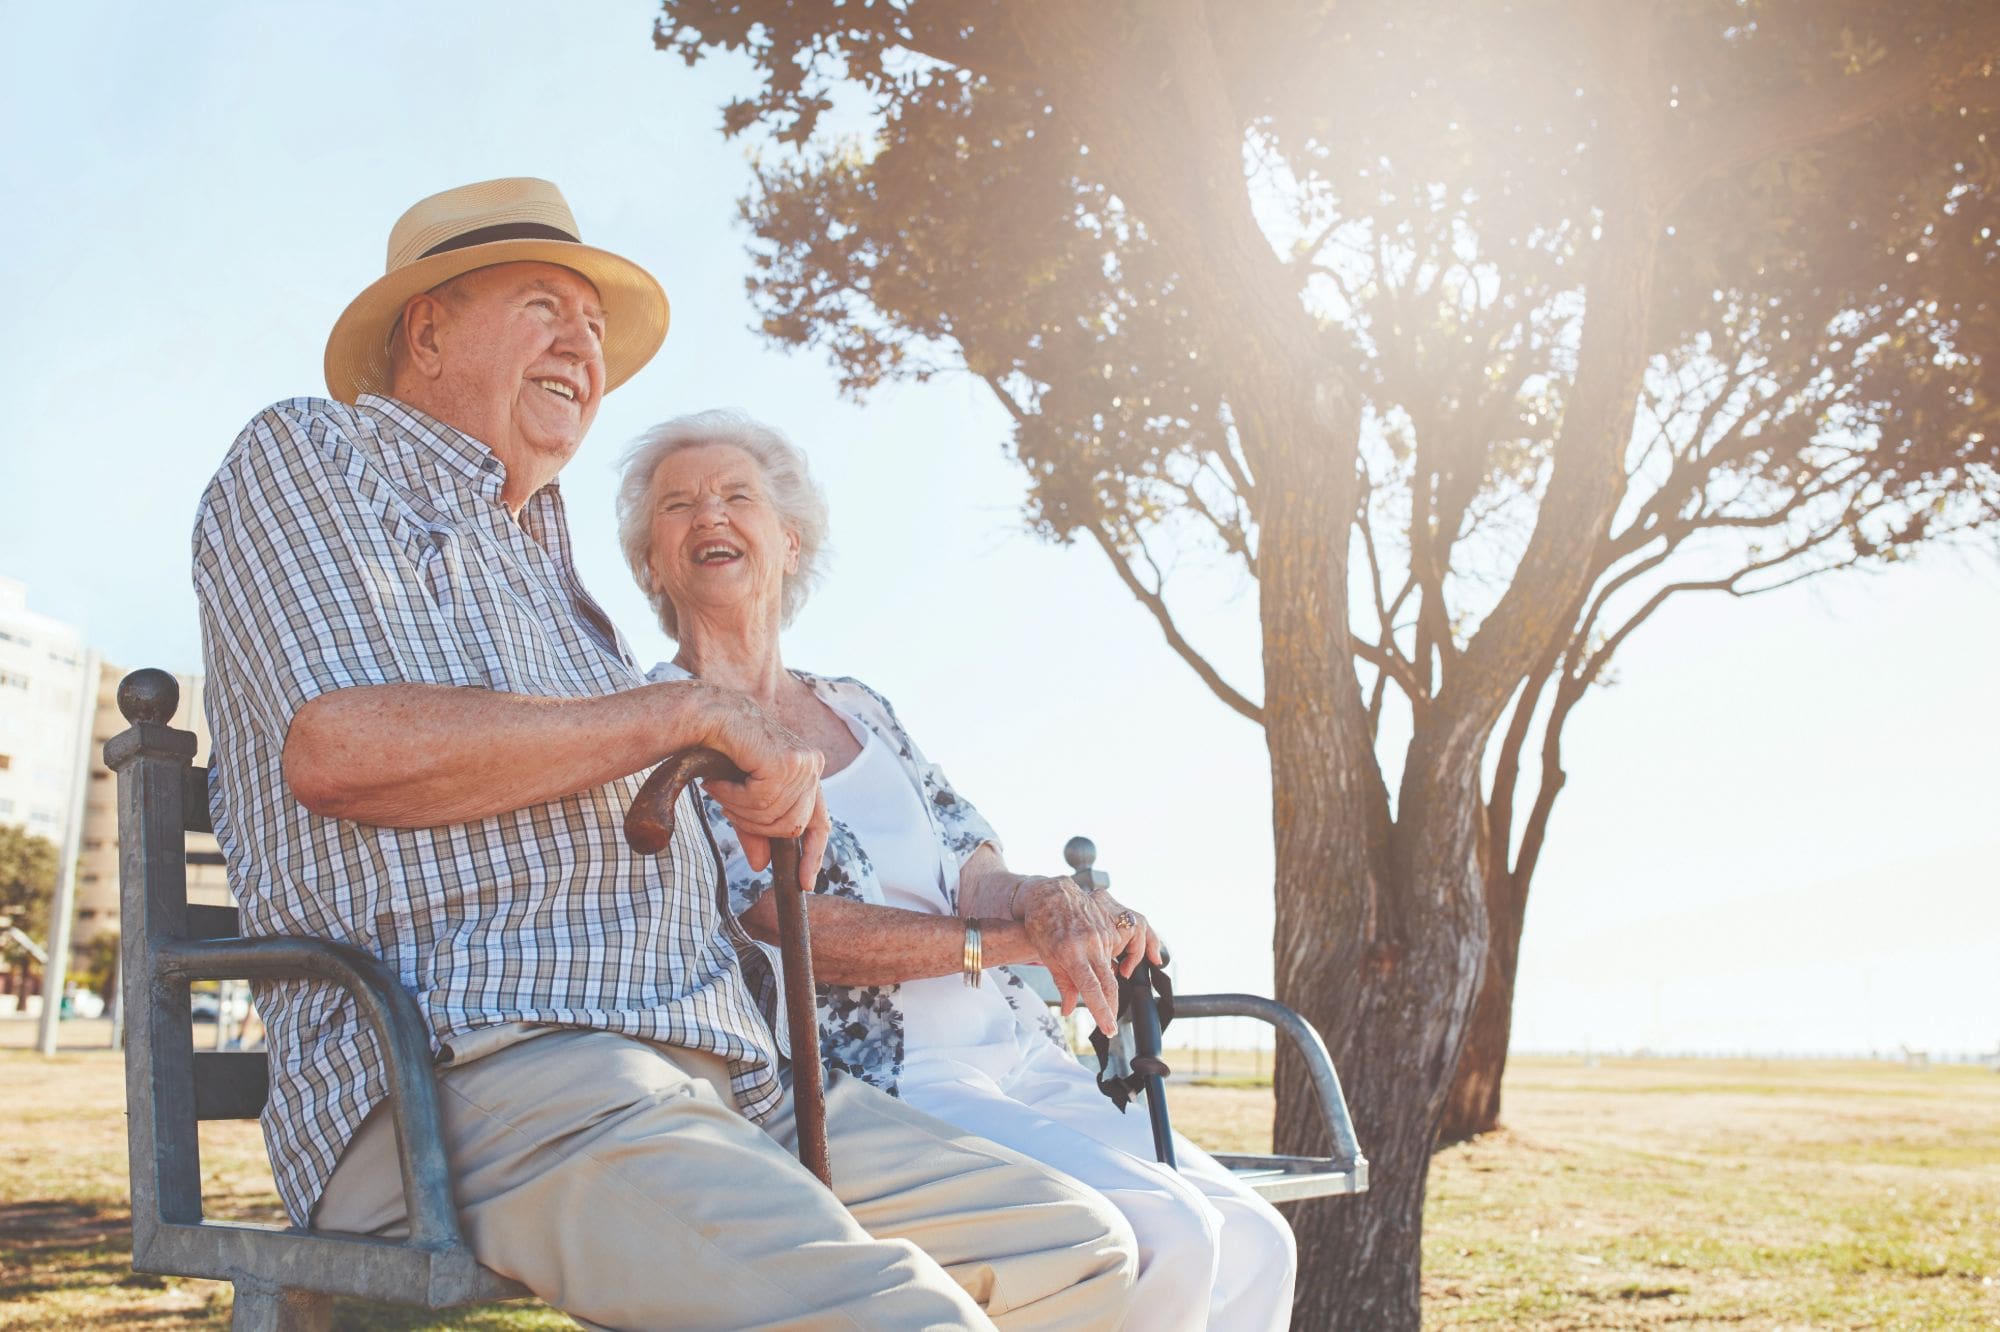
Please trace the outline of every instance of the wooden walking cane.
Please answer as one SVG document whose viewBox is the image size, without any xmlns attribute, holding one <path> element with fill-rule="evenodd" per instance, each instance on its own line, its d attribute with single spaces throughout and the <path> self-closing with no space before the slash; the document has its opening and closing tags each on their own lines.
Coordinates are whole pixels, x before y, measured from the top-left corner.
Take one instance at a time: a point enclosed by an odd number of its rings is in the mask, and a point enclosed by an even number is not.
<svg viewBox="0 0 2000 1332">
<path fill-rule="evenodd" d="M 773 890 L 777 895 L 786 1008 L 792 1058 L 794 1108 L 800 1161 L 824 1184 L 831 1188 L 825 1121 L 824 1075 L 819 1052 L 816 996 L 812 970 L 806 896 L 799 883 L 800 842 L 788 837 L 772 841 Z M 668 846 L 674 829 L 673 808 L 686 784 L 698 778 L 743 781 L 746 775 L 725 756 L 711 749 L 697 748 L 671 755 L 646 779 L 626 815 L 624 829 L 629 846 L 641 854 L 658 854 Z"/>
</svg>

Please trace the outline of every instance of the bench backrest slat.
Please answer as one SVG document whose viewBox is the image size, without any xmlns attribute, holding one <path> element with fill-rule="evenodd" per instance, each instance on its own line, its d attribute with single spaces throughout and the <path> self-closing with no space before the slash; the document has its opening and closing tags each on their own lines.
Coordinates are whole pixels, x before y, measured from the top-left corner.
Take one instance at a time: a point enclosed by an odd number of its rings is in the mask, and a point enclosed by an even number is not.
<svg viewBox="0 0 2000 1332">
<path fill-rule="evenodd" d="M 265 1054 L 260 1051 L 195 1051 L 194 1056 L 195 1117 L 201 1121 L 255 1119 L 261 1112 L 268 1095 L 268 1066 Z"/>
<path fill-rule="evenodd" d="M 239 914 L 237 908 L 189 903 L 187 910 L 188 937 L 194 939 L 236 938 L 240 932 Z"/>
<path fill-rule="evenodd" d="M 182 792 L 182 820 L 184 829 L 189 832 L 213 833 L 209 801 L 209 767 L 192 764 L 187 771 Z"/>
</svg>

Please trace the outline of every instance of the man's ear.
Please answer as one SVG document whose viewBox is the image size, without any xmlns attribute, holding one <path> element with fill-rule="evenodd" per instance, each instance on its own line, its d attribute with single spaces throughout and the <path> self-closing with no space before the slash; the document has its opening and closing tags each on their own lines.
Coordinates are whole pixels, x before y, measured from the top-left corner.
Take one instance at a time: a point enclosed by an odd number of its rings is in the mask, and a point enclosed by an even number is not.
<svg viewBox="0 0 2000 1332">
<path fill-rule="evenodd" d="M 442 342 L 444 326 L 449 314 L 444 302 L 428 291 L 412 297 L 406 304 L 395 334 L 398 341 L 397 360 L 411 372 L 424 379 L 436 380 L 442 372 Z"/>
</svg>

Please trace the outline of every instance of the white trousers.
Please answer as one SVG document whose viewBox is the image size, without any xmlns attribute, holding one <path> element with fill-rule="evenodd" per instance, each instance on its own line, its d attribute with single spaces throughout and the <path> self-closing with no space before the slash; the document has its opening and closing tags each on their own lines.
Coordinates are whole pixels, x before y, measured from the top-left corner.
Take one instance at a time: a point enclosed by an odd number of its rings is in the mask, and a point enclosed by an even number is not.
<svg viewBox="0 0 2000 1332">
<path fill-rule="evenodd" d="M 1174 1135 L 1178 1173 L 1158 1162 L 1143 1101 L 1121 1113 L 1096 1087 L 1092 1075 L 1064 1052 L 1045 1044 L 997 1081 L 987 1073 L 943 1057 L 914 1056 L 905 1067 L 898 1092 L 912 1107 L 1039 1160 L 1104 1194 L 1129 1221 L 1138 1240 L 1140 1268 L 1127 1325 L 1133 1329 L 1232 1332 L 1276 1332 L 1289 1326 L 1296 1273 L 1296 1247 L 1289 1225 L 1276 1210 L 1183 1136 Z"/>
</svg>

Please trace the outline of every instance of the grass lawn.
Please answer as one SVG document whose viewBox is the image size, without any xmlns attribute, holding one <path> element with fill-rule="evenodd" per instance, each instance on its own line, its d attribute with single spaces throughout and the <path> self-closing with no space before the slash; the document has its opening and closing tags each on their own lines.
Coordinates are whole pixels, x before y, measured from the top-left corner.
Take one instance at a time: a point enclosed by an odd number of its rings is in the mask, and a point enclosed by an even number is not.
<svg viewBox="0 0 2000 1332">
<path fill-rule="evenodd" d="M 1426 1324 L 1433 1326 L 1539 1327 L 2000 1328 L 2000 1076 L 1974 1068 L 1838 1064 L 1605 1061 L 1599 1066 L 1525 1059 L 1509 1073 L 1505 1131 L 1440 1154 L 1433 1163 L 1426 1237 Z M 71 1052 L 46 1061 L 27 1050 L 0 1049 L 0 1328 L 226 1326 L 230 1291 L 218 1283 L 139 1277 L 129 1270 L 121 1061 L 108 1051 Z M 202 1175 L 212 1214 L 275 1218 L 277 1211 L 254 1125 L 206 1126 Z M 1223 1085 L 1176 1088 L 1175 1124 L 1216 1148 L 1259 1150 L 1268 1144 L 1269 1092 L 1232 1076 Z M 574 1325 L 532 1302 L 432 1317 L 352 1302 L 339 1307 L 337 1325 L 350 1328 L 542 1328 Z"/>
<path fill-rule="evenodd" d="M 1427 1325 L 1507 1327 L 2000 1328 L 2000 1075 L 1975 1067 L 1841 1063 L 1606 1060 L 1592 1069 L 1577 1061 L 1522 1060 L 1511 1068 L 1505 1088 L 1505 1130 L 1434 1157 L 1427 1210 L 1424 1287 Z"/>
</svg>

